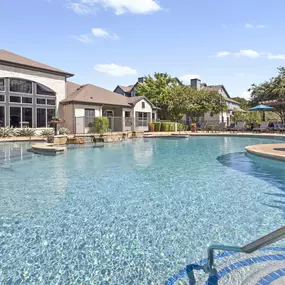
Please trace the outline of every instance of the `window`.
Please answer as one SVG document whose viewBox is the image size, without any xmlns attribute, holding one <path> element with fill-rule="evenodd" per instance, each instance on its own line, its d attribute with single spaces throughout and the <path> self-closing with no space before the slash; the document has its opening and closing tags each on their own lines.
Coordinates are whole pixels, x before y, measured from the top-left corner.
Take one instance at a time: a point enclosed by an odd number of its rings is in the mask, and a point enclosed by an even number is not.
<svg viewBox="0 0 285 285">
<path fill-rule="evenodd" d="M 47 105 L 56 105 L 56 101 L 51 99 L 47 99 Z"/>
<path fill-rule="evenodd" d="M 142 102 L 142 109 L 145 109 L 145 102 Z"/>
<path fill-rule="evenodd" d="M 47 122 L 46 121 L 46 109 L 44 109 L 38 108 L 37 111 L 37 126 L 38 128 L 42 127 L 46 127 L 47 123 L 46 125 Z"/>
<path fill-rule="evenodd" d="M 0 80 L 0 91 L 5 91 L 5 80 L 6 79 L 2 78 Z"/>
<path fill-rule="evenodd" d="M 21 107 L 10 107 L 10 127 L 18 128 L 21 127 Z"/>
<path fill-rule="evenodd" d="M 85 109 L 85 127 L 93 127 L 94 125 L 95 110 L 93 109 Z"/>
<path fill-rule="evenodd" d="M 37 98 L 37 104 L 42 105 L 46 105 L 46 99 L 41 99 Z"/>
<path fill-rule="evenodd" d="M 85 116 L 88 117 L 95 117 L 95 110 L 93 109 L 85 109 Z"/>
<path fill-rule="evenodd" d="M 15 96 L 10 96 L 10 102 L 15 103 L 21 103 L 21 97 Z"/>
<path fill-rule="evenodd" d="M 106 112 L 106 116 L 109 117 L 113 117 L 114 116 L 114 112 L 111 110 L 107 110 Z"/>
<path fill-rule="evenodd" d="M 5 107 L 4 106 L 0 106 L 0 127 L 4 127 L 5 125 Z"/>
<path fill-rule="evenodd" d="M 22 110 L 22 127 L 30 127 L 31 129 L 32 125 L 32 117 L 33 117 L 32 115 L 33 111 L 32 113 L 32 108 L 27 108 L 23 107 Z"/>
<path fill-rule="evenodd" d="M 152 113 L 152 119 L 154 122 L 155 118 L 155 113 Z"/>
<path fill-rule="evenodd" d="M 47 109 L 47 123 L 49 124 L 50 121 L 52 121 L 52 118 L 55 117 L 55 109 Z"/>
<path fill-rule="evenodd" d="M 32 104 L 33 101 L 31 97 L 22 97 L 22 103 L 27 104 Z"/>
<path fill-rule="evenodd" d="M 15 79 L 11 78 L 10 81 L 10 92 L 14 92 L 23 93 L 32 94 L 32 82 L 30 81 L 25 80 L 21 79 Z"/>
<path fill-rule="evenodd" d="M 131 112 L 129 111 L 125 111 L 125 126 L 127 127 L 131 127 L 132 125 Z"/>
<path fill-rule="evenodd" d="M 5 102 L 5 96 L 4 95 L 0 95 L 0 102 Z"/>
<path fill-rule="evenodd" d="M 56 94 L 55 92 L 46 86 L 43 85 L 38 83 L 36 84 L 37 88 L 36 91 L 38 95 L 44 95 L 51 96 L 55 96 Z"/>
</svg>

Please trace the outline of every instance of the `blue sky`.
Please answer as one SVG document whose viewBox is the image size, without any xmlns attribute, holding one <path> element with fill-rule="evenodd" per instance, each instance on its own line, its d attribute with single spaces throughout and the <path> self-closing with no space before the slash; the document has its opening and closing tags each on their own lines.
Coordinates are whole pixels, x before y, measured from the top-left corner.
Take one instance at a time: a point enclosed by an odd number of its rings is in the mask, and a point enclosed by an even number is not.
<svg viewBox="0 0 285 285">
<path fill-rule="evenodd" d="M 159 0 L 28 0 L 24 1 L 14 0 L 1 0 L 1 15 L 0 20 L 1 28 L 0 47 L 33 59 L 62 69 L 75 74 L 72 81 L 82 84 L 91 83 L 112 90 L 118 85 L 130 85 L 137 81 L 137 77 L 163 71 L 188 81 L 192 77 L 198 76 L 208 84 L 224 84 L 231 96 L 249 96 L 246 92 L 253 82 L 258 83 L 276 74 L 276 68 L 285 64 L 285 21 L 284 14 L 285 4 L 284 0 L 259 1 L 255 0 Z"/>
</svg>

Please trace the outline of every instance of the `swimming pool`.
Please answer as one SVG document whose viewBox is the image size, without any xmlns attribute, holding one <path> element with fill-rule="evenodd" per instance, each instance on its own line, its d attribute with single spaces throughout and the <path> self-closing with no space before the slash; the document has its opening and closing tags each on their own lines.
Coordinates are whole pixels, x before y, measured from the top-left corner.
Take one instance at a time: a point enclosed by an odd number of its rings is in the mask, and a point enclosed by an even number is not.
<svg viewBox="0 0 285 285">
<path fill-rule="evenodd" d="M 280 141 L 270 139 L 227 137 L 192 137 L 188 139 L 149 139 L 135 140 L 120 144 L 111 144 L 99 149 L 83 148 L 68 150 L 65 154 L 52 157 L 34 155 L 25 153 L 26 145 L 17 145 L 17 149 L 21 149 L 21 158 L 10 161 L 8 155 L 0 167 L 1 190 L 0 195 L 0 284 L 162 284 L 186 265 L 206 256 L 207 246 L 212 243 L 222 243 L 232 245 L 243 245 L 283 225 L 285 216 L 285 164 L 256 157 L 246 156 L 244 146 L 260 143 L 272 143 Z M 6 150 L 12 145 L 0 146 L 0 150 Z"/>
</svg>

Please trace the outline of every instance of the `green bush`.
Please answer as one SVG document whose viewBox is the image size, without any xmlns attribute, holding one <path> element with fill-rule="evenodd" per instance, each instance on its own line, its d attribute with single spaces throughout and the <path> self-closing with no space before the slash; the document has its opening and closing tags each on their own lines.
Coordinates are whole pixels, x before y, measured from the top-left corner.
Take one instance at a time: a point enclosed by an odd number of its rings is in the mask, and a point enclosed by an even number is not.
<svg viewBox="0 0 285 285">
<path fill-rule="evenodd" d="M 7 127 L 1 127 L 0 130 L 0 137 L 4 138 L 9 137 L 11 137 L 15 135 L 15 132 L 13 128 Z"/>
<path fill-rule="evenodd" d="M 43 130 L 40 134 L 40 136 L 46 137 L 49 136 L 54 135 L 54 130 L 50 129 L 47 129 Z"/>
<path fill-rule="evenodd" d="M 180 131 L 184 131 L 185 129 L 184 125 L 182 123 L 178 123 L 177 126 L 177 130 Z"/>
<path fill-rule="evenodd" d="M 17 129 L 16 135 L 20 137 L 29 137 L 34 136 L 36 131 L 34 129 L 28 128 L 23 128 L 18 130 Z"/>
<path fill-rule="evenodd" d="M 173 132 L 175 129 L 175 123 L 173 122 L 162 122 L 161 125 L 161 131 L 164 132 Z"/>
<path fill-rule="evenodd" d="M 109 130 L 109 119 L 106 117 L 95 117 L 94 120 L 94 129 L 95 133 L 99 133 L 108 132 Z"/>
<path fill-rule="evenodd" d="M 156 132 L 160 132 L 161 130 L 161 122 L 155 122 L 153 123 L 154 125 L 154 131 Z"/>
<path fill-rule="evenodd" d="M 63 127 L 58 130 L 59 135 L 66 135 L 70 134 L 70 130 L 66 128 Z"/>
</svg>

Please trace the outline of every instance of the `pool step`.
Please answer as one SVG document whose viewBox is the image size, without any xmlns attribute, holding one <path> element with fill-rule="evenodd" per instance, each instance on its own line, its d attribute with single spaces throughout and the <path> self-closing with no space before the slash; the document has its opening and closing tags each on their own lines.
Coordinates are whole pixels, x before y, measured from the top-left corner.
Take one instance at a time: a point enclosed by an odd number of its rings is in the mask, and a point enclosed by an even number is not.
<svg viewBox="0 0 285 285">
<path fill-rule="evenodd" d="M 228 252 L 218 254 L 215 260 L 215 267 L 218 273 L 210 277 L 202 271 L 193 271 L 195 276 L 196 284 L 192 279 L 192 273 L 186 270 L 179 273 L 168 280 L 165 285 L 195 284 L 196 285 L 272 285 L 285 285 L 285 248 L 269 248 L 250 254 L 236 254 Z M 199 264 L 204 264 L 206 260 L 202 260 Z"/>
</svg>

